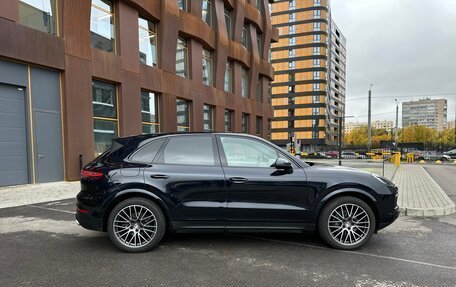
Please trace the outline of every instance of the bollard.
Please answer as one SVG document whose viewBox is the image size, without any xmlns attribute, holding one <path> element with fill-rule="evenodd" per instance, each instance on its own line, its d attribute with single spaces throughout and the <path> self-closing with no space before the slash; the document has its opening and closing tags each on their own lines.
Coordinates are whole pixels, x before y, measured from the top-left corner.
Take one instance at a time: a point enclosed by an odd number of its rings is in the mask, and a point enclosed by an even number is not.
<svg viewBox="0 0 456 287">
<path fill-rule="evenodd" d="M 435 163 L 438 164 L 442 164 L 442 161 L 438 160 L 436 160 Z"/>
<path fill-rule="evenodd" d="M 425 162 L 426 161 L 422 160 L 418 162 L 421 164 L 424 164 Z"/>
</svg>

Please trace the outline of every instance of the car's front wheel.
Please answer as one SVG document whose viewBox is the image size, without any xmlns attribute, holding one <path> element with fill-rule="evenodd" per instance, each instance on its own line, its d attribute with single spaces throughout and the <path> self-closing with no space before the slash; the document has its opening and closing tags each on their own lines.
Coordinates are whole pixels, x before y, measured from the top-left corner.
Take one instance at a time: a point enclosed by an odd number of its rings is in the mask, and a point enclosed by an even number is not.
<svg viewBox="0 0 456 287">
<path fill-rule="evenodd" d="M 110 238 L 115 246 L 126 252 L 144 252 L 156 246 L 162 238 L 166 229 L 166 222 L 162 210 L 153 202 L 143 198 L 132 198 L 121 202 L 112 210 L 109 216 L 107 229 Z"/>
<path fill-rule="evenodd" d="M 340 249 L 349 250 L 358 248 L 365 244 L 372 236 L 375 230 L 375 216 L 369 205 L 362 200 L 351 196 L 345 196 L 336 198 L 327 203 L 323 208 L 320 215 L 318 225 L 318 230 L 321 237 L 330 245 L 335 248 Z"/>
</svg>

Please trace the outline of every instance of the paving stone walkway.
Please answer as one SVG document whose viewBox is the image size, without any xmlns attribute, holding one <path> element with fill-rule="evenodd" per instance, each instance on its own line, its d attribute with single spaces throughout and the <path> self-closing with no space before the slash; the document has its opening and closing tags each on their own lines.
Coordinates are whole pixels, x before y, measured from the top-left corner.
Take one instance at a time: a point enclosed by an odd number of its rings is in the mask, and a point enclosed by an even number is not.
<svg viewBox="0 0 456 287">
<path fill-rule="evenodd" d="M 80 189 L 80 181 L 74 182 L 57 182 L 37 184 L 31 184 L 16 186 L 0 187 L 0 208 L 19 206 L 36 203 L 60 200 L 71 198 L 75 198 Z"/>
<path fill-rule="evenodd" d="M 402 164 L 397 170 L 392 180 L 399 188 L 398 204 L 402 214 L 410 216 L 439 216 L 451 214 L 455 212 L 455 204 L 446 194 L 434 180 L 425 170 L 422 166 L 405 164 Z"/>
</svg>

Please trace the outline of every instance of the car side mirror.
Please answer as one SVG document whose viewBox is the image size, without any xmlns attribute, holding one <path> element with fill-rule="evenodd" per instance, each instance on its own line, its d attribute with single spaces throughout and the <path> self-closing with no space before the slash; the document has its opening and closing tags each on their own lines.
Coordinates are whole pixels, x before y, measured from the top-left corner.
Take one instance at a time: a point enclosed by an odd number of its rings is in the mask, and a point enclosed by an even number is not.
<svg viewBox="0 0 456 287">
<path fill-rule="evenodd" d="M 276 169 L 288 170 L 293 168 L 291 162 L 286 159 L 282 158 L 278 158 L 275 163 L 274 165 Z"/>
</svg>

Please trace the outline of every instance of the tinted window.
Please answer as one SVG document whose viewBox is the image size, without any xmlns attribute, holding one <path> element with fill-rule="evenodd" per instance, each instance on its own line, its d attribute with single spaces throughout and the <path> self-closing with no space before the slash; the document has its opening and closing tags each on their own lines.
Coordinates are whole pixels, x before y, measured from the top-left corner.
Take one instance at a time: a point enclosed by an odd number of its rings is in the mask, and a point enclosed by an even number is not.
<svg viewBox="0 0 456 287">
<path fill-rule="evenodd" d="M 160 139 L 162 140 L 156 140 L 152 142 L 141 148 L 131 156 L 131 161 L 143 163 L 151 163 L 155 157 L 164 141 L 164 139 Z"/>
<path fill-rule="evenodd" d="M 179 137 L 171 137 L 168 142 L 159 160 L 159 163 L 183 165 L 198 165 L 211 166 L 215 165 L 214 151 L 213 147 L 212 136 L 181 136 Z"/>
<path fill-rule="evenodd" d="M 258 141 L 246 138 L 230 137 L 225 137 L 221 136 L 221 141 L 226 158 L 228 167 L 270 167 L 274 164 L 278 157 L 277 151 L 271 147 Z"/>
</svg>

